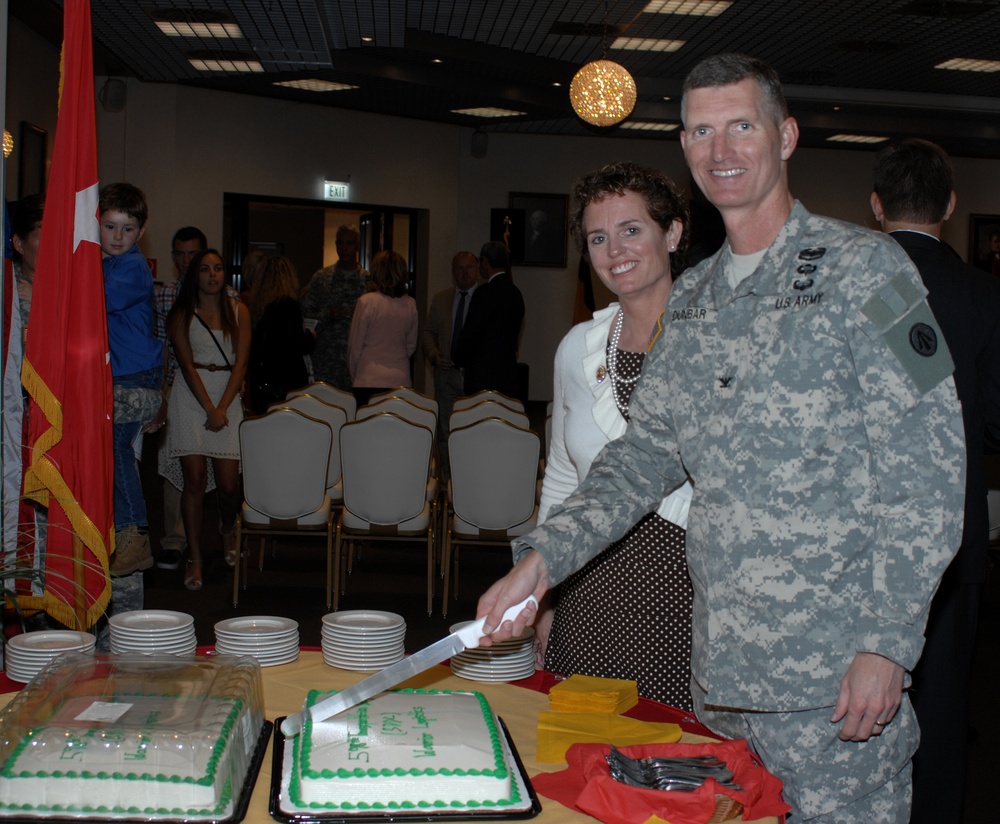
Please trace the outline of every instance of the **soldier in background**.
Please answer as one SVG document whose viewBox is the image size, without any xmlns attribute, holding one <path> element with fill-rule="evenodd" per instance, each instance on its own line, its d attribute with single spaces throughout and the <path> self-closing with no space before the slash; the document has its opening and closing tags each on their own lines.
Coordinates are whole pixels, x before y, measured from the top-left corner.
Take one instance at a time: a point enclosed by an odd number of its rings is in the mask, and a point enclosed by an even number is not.
<svg viewBox="0 0 1000 824">
<path fill-rule="evenodd" d="M 359 264 L 360 234 L 357 226 L 344 224 L 337 229 L 335 240 L 338 262 L 316 272 L 303 292 L 301 302 L 303 317 L 318 320 L 316 328 L 317 340 L 311 359 L 315 380 L 327 382 L 339 389 L 351 392 L 352 386 L 347 359 L 347 347 L 352 318 L 357 301 L 367 289 L 370 274 Z"/>
</svg>

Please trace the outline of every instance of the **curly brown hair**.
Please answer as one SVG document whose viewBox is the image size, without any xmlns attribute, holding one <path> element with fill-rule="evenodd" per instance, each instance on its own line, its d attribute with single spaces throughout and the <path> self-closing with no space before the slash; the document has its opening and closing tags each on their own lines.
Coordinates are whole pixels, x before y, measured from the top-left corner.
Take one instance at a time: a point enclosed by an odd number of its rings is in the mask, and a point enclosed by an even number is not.
<svg viewBox="0 0 1000 824">
<path fill-rule="evenodd" d="M 683 228 L 676 250 L 670 253 L 671 271 L 675 277 L 683 269 L 690 238 L 690 219 L 688 207 L 673 181 L 660 171 L 631 162 L 617 162 L 587 174 L 578 179 L 573 189 L 574 208 L 570 220 L 570 231 L 581 254 L 589 260 L 583 217 L 585 208 L 592 203 L 602 200 L 609 196 L 622 196 L 629 190 L 643 197 L 649 216 L 666 232 L 674 220 L 680 220 Z"/>
</svg>

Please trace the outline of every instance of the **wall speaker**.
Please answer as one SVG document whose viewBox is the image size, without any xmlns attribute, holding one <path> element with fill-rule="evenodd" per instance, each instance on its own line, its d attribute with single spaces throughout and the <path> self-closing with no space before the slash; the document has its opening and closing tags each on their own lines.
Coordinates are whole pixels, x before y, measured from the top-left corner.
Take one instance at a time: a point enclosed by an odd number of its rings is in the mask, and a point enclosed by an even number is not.
<svg viewBox="0 0 1000 824">
<path fill-rule="evenodd" d="M 99 93 L 99 99 L 103 109 L 110 113 L 119 113 L 124 109 L 126 101 L 126 85 L 123 80 L 114 78 L 109 78 L 102 87 Z"/>
</svg>

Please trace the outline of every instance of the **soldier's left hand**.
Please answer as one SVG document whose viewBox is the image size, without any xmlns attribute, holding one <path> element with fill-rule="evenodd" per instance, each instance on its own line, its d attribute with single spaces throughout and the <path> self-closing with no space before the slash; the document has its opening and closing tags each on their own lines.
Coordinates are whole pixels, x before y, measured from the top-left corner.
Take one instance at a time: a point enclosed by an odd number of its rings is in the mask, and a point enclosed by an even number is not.
<svg viewBox="0 0 1000 824">
<path fill-rule="evenodd" d="M 903 667 L 887 658 L 874 653 L 857 653 L 842 681 L 839 695 L 831 719 L 832 723 L 843 722 L 839 736 L 842 740 L 866 741 L 873 735 L 880 735 L 885 726 L 891 723 L 901 703 L 904 672 Z"/>
</svg>

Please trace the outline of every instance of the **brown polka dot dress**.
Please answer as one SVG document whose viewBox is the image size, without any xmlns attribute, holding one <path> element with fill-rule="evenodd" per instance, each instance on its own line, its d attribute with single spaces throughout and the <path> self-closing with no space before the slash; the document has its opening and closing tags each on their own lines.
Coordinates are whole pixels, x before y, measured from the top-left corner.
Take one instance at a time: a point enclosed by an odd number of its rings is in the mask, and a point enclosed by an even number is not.
<svg viewBox="0 0 1000 824">
<path fill-rule="evenodd" d="M 545 669 L 567 675 L 575 673 L 637 681 L 639 695 L 692 711 L 690 683 L 692 588 L 685 559 L 685 530 L 652 512 L 645 516 L 618 542 L 612 545 L 558 587 L 555 614 L 546 651 Z M 617 371 L 625 377 L 639 373 L 645 354 L 617 351 Z M 632 384 L 613 384 L 620 407 L 627 410 Z"/>
</svg>

